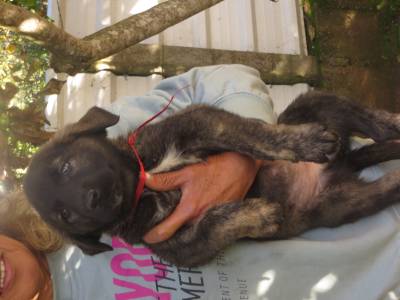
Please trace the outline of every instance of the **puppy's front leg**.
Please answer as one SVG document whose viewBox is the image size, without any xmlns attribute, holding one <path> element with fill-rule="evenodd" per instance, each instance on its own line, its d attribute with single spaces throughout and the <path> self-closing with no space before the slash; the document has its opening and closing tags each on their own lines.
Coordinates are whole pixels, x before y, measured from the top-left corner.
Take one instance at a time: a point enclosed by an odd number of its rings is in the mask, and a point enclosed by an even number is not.
<svg viewBox="0 0 400 300">
<path fill-rule="evenodd" d="M 294 126 L 286 125 L 272 125 L 258 120 L 245 118 L 213 107 L 205 106 L 195 106 L 163 120 L 144 129 L 139 143 L 153 148 L 146 150 L 153 155 L 165 150 L 173 145 L 179 153 L 199 153 L 204 157 L 213 152 L 234 151 L 259 159 L 270 160 L 291 160 L 295 161 L 302 160 L 318 162 L 327 162 L 329 155 L 335 154 L 338 148 L 337 136 L 325 130 L 323 126 L 316 124 L 303 124 Z M 160 141 L 162 141 L 164 149 L 160 150 Z"/>
<path fill-rule="evenodd" d="M 281 208 L 279 204 L 270 202 L 261 198 L 253 198 L 238 202 L 225 204 L 209 210 L 203 218 L 199 222 L 181 229 L 169 240 L 156 244 L 150 245 L 154 252 L 166 260 L 179 266 L 195 266 L 209 262 L 213 258 L 223 249 L 237 240 L 245 237 L 258 238 L 265 238 L 273 236 L 277 231 L 282 221 Z"/>
</svg>

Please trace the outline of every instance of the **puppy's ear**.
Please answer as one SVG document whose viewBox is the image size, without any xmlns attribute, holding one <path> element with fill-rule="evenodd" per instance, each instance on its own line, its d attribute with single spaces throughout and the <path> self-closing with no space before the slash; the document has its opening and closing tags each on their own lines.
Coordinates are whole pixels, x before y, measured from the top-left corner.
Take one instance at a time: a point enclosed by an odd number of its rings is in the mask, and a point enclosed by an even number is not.
<svg viewBox="0 0 400 300">
<path fill-rule="evenodd" d="M 113 249 L 110 245 L 100 242 L 100 235 L 93 235 L 89 236 L 76 236 L 70 237 L 71 242 L 76 245 L 86 254 L 91 255 L 95 255 L 102 252 L 109 251 L 113 250 Z"/>
<path fill-rule="evenodd" d="M 105 132 L 105 128 L 115 125 L 119 120 L 119 116 L 113 114 L 101 108 L 94 106 L 77 122 L 69 126 L 64 133 L 65 134 L 77 136 L 87 134 L 92 134 Z"/>
</svg>

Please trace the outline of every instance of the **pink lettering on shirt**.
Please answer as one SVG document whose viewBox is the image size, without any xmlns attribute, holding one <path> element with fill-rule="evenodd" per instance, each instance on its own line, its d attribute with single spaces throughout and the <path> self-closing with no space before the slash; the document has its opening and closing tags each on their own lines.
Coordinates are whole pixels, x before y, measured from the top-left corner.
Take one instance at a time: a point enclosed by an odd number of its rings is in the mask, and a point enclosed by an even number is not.
<svg viewBox="0 0 400 300">
<path fill-rule="evenodd" d="M 117 279 L 114 278 L 113 281 L 115 285 L 127 288 L 131 291 L 128 292 L 115 294 L 115 298 L 116 300 L 120 300 L 137 299 L 147 297 L 152 297 L 155 299 L 164 300 L 168 300 L 172 299 L 170 293 L 160 293 L 148 288 L 142 286 L 133 282 L 129 282 Z"/>
<path fill-rule="evenodd" d="M 113 249 L 124 249 L 128 250 L 127 252 L 119 253 L 113 256 L 110 265 L 110 266 L 114 274 L 127 278 L 123 279 L 113 278 L 113 285 L 127 289 L 128 291 L 115 294 L 115 299 L 119 300 L 138 299 L 146 297 L 150 297 L 162 300 L 170 300 L 172 295 L 168 292 L 161 292 L 157 291 L 157 284 L 152 288 L 147 285 L 145 286 L 140 284 L 140 280 L 134 280 L 130 281 L 127 277 L 141 278 L 146 282 L 156 282 L 165 278 L 166 274 L 165 270 L 167 266 L 159 265 L 155 266 L 151 257 L 153 254 L 151 250 L 141 245 L 129 245 L 121 239 L 113 237 L 112 242 Z"/>
</svg>

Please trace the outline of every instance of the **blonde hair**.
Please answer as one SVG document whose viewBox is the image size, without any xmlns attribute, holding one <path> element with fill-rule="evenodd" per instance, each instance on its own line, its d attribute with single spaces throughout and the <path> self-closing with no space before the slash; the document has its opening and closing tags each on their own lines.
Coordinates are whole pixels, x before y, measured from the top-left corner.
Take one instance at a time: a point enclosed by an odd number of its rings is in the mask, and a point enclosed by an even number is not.
<svg viewBox="0 0 400 300">
<path fill-rule="evenodd" d="M 26 198 L 25 194 L 21 191 L 15 191 L 10 193 L 0 200 L 0 234 L 4 234 L 23 243 L 28 247 L 37 252 L 46 253 L 54 252 L 62 247 L 64 243 L 63 237 L 45 223 L 29 203 Z"/>
</svg>

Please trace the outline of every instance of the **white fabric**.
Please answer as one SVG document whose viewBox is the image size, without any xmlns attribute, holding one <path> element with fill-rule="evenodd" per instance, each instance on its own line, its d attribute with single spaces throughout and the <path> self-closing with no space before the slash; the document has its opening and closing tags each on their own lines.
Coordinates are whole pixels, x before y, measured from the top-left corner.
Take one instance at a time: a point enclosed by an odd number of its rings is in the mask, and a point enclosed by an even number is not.
<svg viewBox="0 0 400 300">
<path fill-rule="evenodd" d="M 49 257 L 56 294 L 54 299 L 60 300 L 105 299 L 171 299 L 309 299 L 356 300 L 399 299 L 400 285 L 400 206 L 396 205 L 368 218 L 334 229 L 317 229 L 292 240 L 272 242 L 242 241 L 229 248 L 211 263 L 200 268 L 186 269 L 179 269 L 162 261 L 141 245 L 128 246 L 118 239 L 113 238 L 114 251 L 91 257 L 83 255 L 80 250 L 72 246 Z"/>
<path fill-rule="evenodd" d="M 152 90 L 143 96 L 135 97 L 125 97 L 113 103 L 107 109 L 120 116 L 120 120 L 115 126 L 108 128 L 108 137 L 113 138 L 120 135 L 125 135 L 161 110 L 173 96 L 175 98 L 167 110 L 152 122 L 156 122 L 192 104 L 207 104 L 250 118 L 256 118 L 269 123 L 276 123 L 276 118 L 267 87 L 261 79 L 257 70 L 243 65 L 218 65 L 216 66 L 198 67 L 180 75 L 164 79 Z"/>
</svg>

